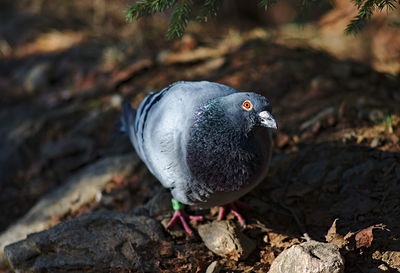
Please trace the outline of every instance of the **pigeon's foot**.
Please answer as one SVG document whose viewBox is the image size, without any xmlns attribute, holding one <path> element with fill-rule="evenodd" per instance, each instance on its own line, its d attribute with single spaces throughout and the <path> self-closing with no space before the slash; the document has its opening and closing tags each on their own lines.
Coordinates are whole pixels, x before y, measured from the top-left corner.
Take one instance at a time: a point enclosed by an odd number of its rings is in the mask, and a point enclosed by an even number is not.
<svg viewBox="0 0 400 273">
<path fill-rule="evenodd" d="M 178 221 L 180 221 L 186 232 L 190 235 L 193 233 L 187 222 L 187 219 L 191 220 L 202 221 L 204 217 L 200 216 L 196 216 L 188 215 L 184 210 L 184 205 L 178 201 L 174 199 L 171 200 L 173 208 L 175 211 L 173 216 L 169 223 L 167 224 L 167 228 L 172 228 L 176 225 Z"/>
<path fill-rule="evenodd" d="M 253 209 L 253 207 L 243 202 L 239 201 L 234 201 L 234 202 L 221 206 L 220 206 L 218 218 L 216 219 L 221 220 L 225 217 L 226 213 L 227 215 L 227 210 L 230 209 L 230 210 L 238 219 L 238 220 L 243 227 L 246 228 L 246 223 L 244 218 L 239 212 L 238 208 L 242 209 L 246 209 L 248 210 Z"/>
</svg>

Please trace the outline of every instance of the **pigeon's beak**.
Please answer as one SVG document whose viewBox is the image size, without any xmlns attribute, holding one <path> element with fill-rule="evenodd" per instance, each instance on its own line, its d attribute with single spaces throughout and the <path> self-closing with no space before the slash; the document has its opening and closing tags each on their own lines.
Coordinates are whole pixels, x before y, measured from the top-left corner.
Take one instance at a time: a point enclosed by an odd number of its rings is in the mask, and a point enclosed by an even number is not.
<svg viewBox="0 0 400 273">
<path fill-rule="evenodd" d="M 277 129 L 277 125 L 275 120 L 271 114 L 267 111 L 263 111 L 258 114 L 261 125 L 268 128 Z"/>
</svg>

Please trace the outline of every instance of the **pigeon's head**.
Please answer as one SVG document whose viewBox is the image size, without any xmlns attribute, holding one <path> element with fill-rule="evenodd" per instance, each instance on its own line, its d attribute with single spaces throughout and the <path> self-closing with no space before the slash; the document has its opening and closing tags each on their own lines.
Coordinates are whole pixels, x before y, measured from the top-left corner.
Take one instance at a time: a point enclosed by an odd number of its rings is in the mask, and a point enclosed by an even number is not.
<svg viewBox="0 0 400 273">
<path fill-rule="evenodd" d="M 264 127 L 273 129 L 277 129 L 277 124 L 271 113 L 272 109 L 270 102 L 263 96 L 252 92 L 237 92 L 224 97 L 220 97 L 220 106 L 224 108 L 224 111 L 228 116 L 233 123 L 237 125 L 239 129 L 247 133 L 255 128 L 260 127 Z"/>
</svg>

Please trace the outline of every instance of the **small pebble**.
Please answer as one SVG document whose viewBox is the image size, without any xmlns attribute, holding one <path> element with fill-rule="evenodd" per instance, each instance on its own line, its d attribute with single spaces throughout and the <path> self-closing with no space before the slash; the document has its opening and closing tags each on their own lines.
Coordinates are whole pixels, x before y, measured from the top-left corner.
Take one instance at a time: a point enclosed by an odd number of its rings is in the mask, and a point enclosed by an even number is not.
<svg viewBox="0 0 400 273">
<path fill-rule="evenodd" d="M 242 233 L 237 225 L 230 221 L 214 221 L 210 223 L 198 226 L 198 231 L 200 236 L 204 242 L 207 247 L 216 254 L 225 257 L 229 257 L 235 260 L 241 259 L 245 259 L 256 247 L 256 243 L 252 240 Z"/>
<path fill-rule="evenodd" d="M 216 261 L 212 262 L 208 267 L 207 266 L 206 273 L 219 273 L 220 271 L 220 265 L 218 261 Z"/>
</svg>

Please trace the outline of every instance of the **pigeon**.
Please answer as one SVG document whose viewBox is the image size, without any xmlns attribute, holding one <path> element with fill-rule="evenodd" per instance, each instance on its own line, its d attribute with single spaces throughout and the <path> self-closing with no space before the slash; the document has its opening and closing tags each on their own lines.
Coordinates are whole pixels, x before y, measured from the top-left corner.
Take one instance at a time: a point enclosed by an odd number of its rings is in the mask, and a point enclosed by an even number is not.
<svg viewBox="0 0 400 273">
<path fill-rule="evenodd" d="M 121 118 L 121 130 L 128 135 L 138 155 L 150 171 L 172 195 L 172 206 L 175 212 L 167 227 L 173 227 L 179 220 L 188 234 L 193 234 L 185 219 L 203 220 L 201 216 L 188 216 L 184 210 L 184 205 L 195 205 L 206 208 L 221 205 L 218 219 L 222 219 L 229 208 L 237 216 L 240 223 L 245 226 L 245 219 L 238 211 L 238 207 L 246 207 L 245 204 L 235 201 L 250 191 L 264 179 L 267 173 L 272 150 L 271 129 L 277 129 L 277 124 L 271 113 L 271 104 L 264 96 L 251 92 L 242 92 L 222 84 L 205 81 L 180 81 L 172 84 L 158 92 L 150 94 L 144 98 L 137 110 L 132 109 L 129 102 L 123 103 Z"/>
</svg>

